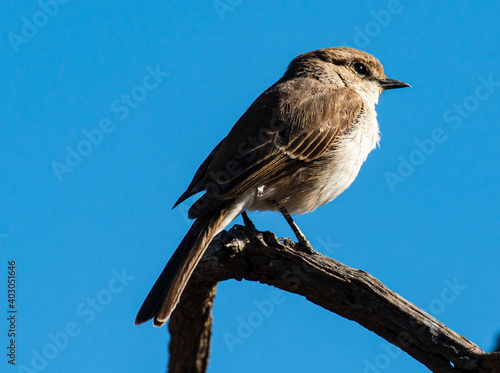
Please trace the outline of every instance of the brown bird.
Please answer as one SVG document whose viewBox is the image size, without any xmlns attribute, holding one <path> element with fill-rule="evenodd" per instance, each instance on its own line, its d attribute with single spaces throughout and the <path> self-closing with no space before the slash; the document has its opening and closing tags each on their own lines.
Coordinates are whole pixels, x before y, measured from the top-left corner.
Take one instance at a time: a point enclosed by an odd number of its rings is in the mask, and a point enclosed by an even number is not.
<svg viewBox="0 0 500 373">
<path fill-rule="evenodd" d="M 404 82 L 387 78 L 379 61 L 370 54 L 348 47 L 337 47 L 317 50 L 300 55 L 291 61 L 283 77 L 259 96 L 236 123 L 227 136 L 218 144 L 199 168 L 189 186 L 173 207 L 196 193 L 205 192 L 190 208 L 189 217 L 196 220 L 169 261 L 144 302 L 135 319 L 135 324 L 140 324 L 154 318 L 154 326 L 161 326 L 168 320 L 196 266 L 213 237 L 241 213 L 248 223 L 245 211 L 281 211 L 296 234 L 300 244 L 310 246 L 289 215 L 310 212 L 336 198 L 353 182 L 368 155 L 379 142 L 379 131 L 375 108 L 380 94 L 385 90 L 410 86 Z"/>
</svg>

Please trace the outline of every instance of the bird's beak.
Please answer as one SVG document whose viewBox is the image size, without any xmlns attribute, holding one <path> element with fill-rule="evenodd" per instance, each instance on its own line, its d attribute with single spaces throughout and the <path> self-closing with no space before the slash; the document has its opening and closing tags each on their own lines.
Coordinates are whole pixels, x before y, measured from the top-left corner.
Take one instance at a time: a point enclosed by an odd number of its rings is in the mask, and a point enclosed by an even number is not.
<svg viewBox="0 0 500 373">
<path fill-rule="evenodd" d="M 393 89 L 407 87 L 411 87 L 410 85 L 402 81 L 386 78 L 387 79 L 383 79 L 379 80 L 379 83 L 383 90 Z"/>
</svg>

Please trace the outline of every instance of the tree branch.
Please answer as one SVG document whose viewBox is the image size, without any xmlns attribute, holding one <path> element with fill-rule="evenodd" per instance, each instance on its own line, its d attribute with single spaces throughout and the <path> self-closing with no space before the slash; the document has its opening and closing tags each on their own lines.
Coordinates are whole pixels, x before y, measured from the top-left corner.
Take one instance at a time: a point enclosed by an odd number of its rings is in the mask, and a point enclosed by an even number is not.
<svg viewBox="0 0 500 373">
<path fill-rule="evenodd" d="M 380 281 L 364 271 L 348 267 L 337 261 L 315 252 L 311 253 L 300 251 L 298 245 L 288 239 L 278 240 L 272 232 L 262 232 L 236 225 L 228 232 L 223 232 L 215 238 L 201 260 L 169 322 L 169 329 L 171 333 L 169 372 L 206 372 L 211 334 L 211 311 L 217 282 L 230 279 L 256 281 L 274 286 L 283 290 L 305 296 L 310 301 L 343 317 L 357 322 L 403 350 L 434 372 L 444 373 L 469 372 L 500 373 L 500 352 L 485 353 L 477 346 L 383 285 Z"/>
</svg>

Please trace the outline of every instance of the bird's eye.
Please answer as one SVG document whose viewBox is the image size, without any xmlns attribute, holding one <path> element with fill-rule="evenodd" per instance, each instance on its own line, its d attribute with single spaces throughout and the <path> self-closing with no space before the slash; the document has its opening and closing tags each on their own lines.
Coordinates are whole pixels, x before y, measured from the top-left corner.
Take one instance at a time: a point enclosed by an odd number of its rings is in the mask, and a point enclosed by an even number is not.
<svg viewBox="0 0 500 373">
<path fill-rule="evenodd" d="M 366 66 L 363 64 L 359 62 L 355 62 L 357 63 L 354 63 L 353 67 L 355 71 L 358 75 L 363 77 L 367 75 L 368 74 L 368 70 Z"/>
</svg>

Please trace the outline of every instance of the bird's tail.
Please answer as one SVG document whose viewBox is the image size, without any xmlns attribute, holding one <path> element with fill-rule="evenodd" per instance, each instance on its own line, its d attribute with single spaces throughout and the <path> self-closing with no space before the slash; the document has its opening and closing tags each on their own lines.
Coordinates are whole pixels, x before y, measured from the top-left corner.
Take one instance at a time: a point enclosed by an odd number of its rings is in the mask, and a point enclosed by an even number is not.
<svg viewBox="0 0 500 373">
<path fill-rule="evenodd" d="M 229 203 L 216 211 L 197 218 L 188 232 L 172 256 L 143 303 L 135 319 L 135 324 L 138 325 L 154 318 L 154 325 L 160 327 L 167 321 L 171 313 L 176 306 L 185 287 L 202 256 L 214 236 L 228 225 L 241 211 L 236 211 L 237 209 L 233 204 Z"/>
</svg>

